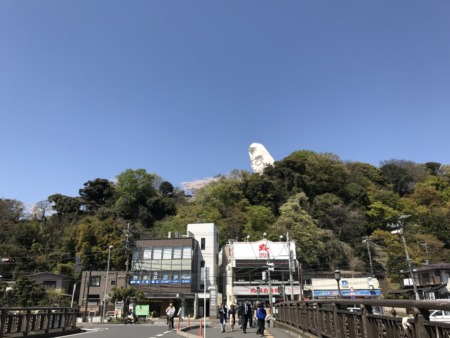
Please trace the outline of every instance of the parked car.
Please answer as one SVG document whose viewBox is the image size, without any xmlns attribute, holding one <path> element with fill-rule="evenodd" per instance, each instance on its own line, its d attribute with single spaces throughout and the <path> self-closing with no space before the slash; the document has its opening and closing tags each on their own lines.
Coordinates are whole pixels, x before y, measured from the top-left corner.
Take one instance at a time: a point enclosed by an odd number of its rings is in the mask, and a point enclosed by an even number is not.
<svg viewBox="0 0 450 338">
<path fill-rule="evenodd" d="M 430 321 L 445 322 L 450 322 L 450 311 L 438 310 L 430 310 Z"/>
<path fill-rule="evenodd" d="M 356 307 L 356 306 L 354 307 L 347 307 L 347 311 L 353 312 L 359 314 L 363 313 L 362 312 L 360 307 Z"/>
</svg>

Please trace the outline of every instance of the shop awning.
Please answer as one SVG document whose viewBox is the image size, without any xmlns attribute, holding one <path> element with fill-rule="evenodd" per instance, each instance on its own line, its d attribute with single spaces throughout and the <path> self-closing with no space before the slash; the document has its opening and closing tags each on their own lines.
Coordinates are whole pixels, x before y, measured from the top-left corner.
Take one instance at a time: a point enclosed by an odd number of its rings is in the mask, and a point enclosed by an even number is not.
<svg viewBox="0 0 450 338">
<path fill-rule="evenodd" d="M 388 292 L 391 294 L 400 294 L 409 293 L 413 293 L 414 291 L 414 290 L 409 288 L 407 289 L 398 289 Z"/>
</svg>

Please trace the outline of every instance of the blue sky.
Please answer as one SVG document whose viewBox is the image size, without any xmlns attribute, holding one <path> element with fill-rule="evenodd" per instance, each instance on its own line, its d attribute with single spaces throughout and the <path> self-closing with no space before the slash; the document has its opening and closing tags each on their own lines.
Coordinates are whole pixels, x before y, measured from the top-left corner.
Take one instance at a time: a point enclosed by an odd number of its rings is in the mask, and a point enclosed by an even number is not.
<svg viewBox="0 0 450 338">
<path fill-rule="evenodd" d="M 342 160 L 367 162 L 377 166 L 384 160 L 401 159 L 422 163 L 432 161 L 449 164 L 450 124 L 450 0 L 379 0 L 375 1 L 289 0 L 278 1 L 248 0 L 119 1 L 115 0 L 39 1 L 1 0 L 0 6 L 0 198 L 12 198 L 27 203 L 40 201 L 55 193 L 76 197 L 84 182 L 98 178 L 112 179 L 125 170 L 143 168 L 162 177 L 178 187 L 183 182 L 228 173 L 234 169 L 251 170 L 248 153 L 249 144 L 261 142 L 276 160 L 281 160 L 292 152 L 303 149 L 337 154 Z"/>
</svg>

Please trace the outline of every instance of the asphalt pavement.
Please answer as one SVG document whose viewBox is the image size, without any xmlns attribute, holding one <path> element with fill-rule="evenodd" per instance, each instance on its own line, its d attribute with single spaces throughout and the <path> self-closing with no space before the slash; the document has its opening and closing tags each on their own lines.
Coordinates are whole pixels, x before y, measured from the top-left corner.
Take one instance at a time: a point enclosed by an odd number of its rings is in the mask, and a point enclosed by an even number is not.
<svg viewBox="0 0 450 338">
<path fill-rule="evenodd" d="M 240 338 L 248 338 L 259 337 L 261 336 L 256 334 L 256 328 L 247 328 L 246 333 L 243 332 L 237 324 L 232 332 L 229 323 L 227 323 L 224 334 L 221 331 L 220 324 L 218 320 L 213 320 L 211 321 L 207 321 L 206 333 L 206 337 Z M 290 338 L 297 337 L 294 333 L 294 335 L 279 328 L 271 326 L 270 328 L 266 327 L 264 333 L 264 337 L 269 338 Z M 199 322 L 195 322 L 187 331 L 186 327 L 181 325 L 178 334 L 189 338 L 201 338 L 202 336 L 200 333 Z"/>
</svg>

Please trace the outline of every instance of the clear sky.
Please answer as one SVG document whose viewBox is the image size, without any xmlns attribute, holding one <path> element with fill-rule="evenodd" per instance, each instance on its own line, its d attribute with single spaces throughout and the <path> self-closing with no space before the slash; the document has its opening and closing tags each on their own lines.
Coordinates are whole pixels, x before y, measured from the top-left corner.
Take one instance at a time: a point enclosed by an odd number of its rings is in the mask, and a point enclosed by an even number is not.
<svg viewBox="0 0 450 338">
<path fill-rule="evenodd" d="M 228 173 L 234 169 L 251 170 L 247 148 L 254 142 L 263 143 L 276 161 L 297 150 L 335 153 L 343 160 L 367 162 L 377 166 L 384 160 L 401 159 L 422 163 L 430 161 L 450 164 L 450 1 L 446 0 L 282 0 L 178 0 L 71 0 L 22 1 L 2 0 L 0 6 L 0 198 L 12 198 L 27 203 L 40 201 L 55 193 L 76 197 L 84 182 L 98 178 L 112 179 L 125 170 L 143 168 L 178 186 L 183 182 Z"/>
</svg>

